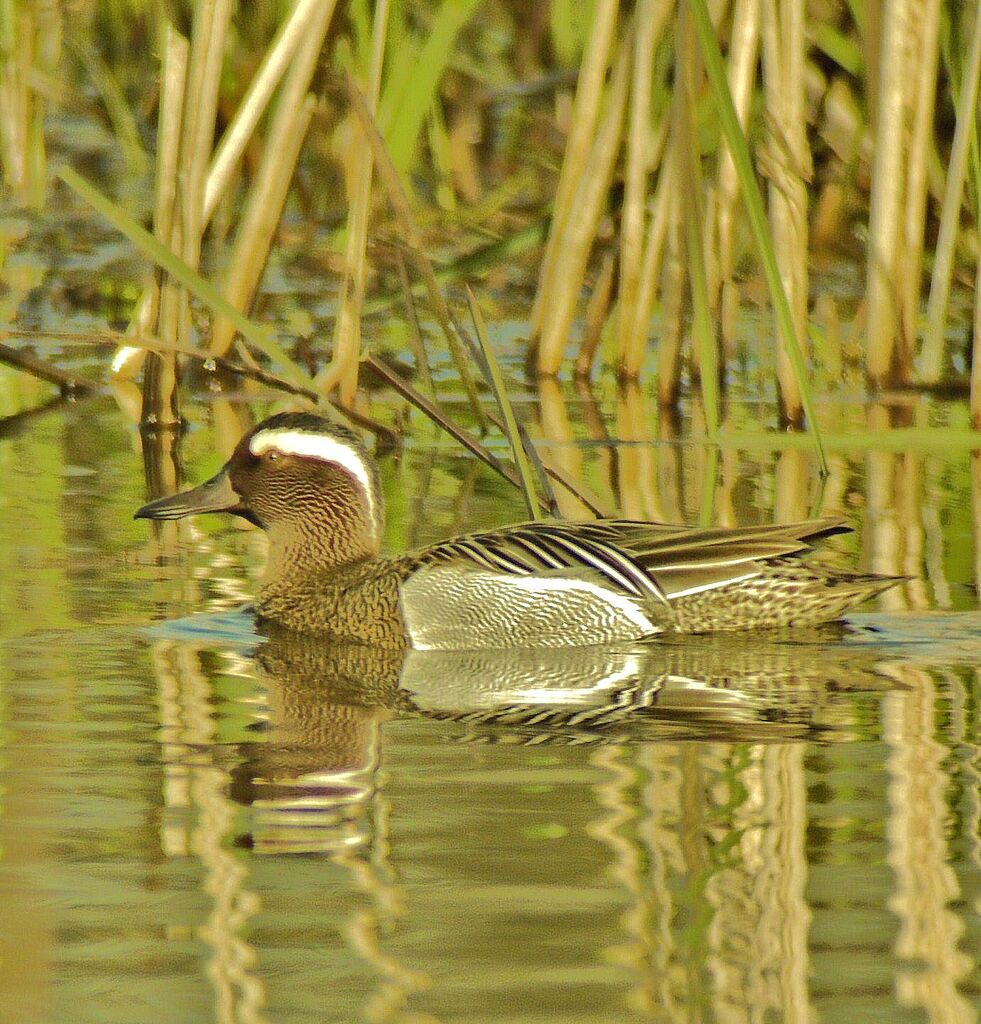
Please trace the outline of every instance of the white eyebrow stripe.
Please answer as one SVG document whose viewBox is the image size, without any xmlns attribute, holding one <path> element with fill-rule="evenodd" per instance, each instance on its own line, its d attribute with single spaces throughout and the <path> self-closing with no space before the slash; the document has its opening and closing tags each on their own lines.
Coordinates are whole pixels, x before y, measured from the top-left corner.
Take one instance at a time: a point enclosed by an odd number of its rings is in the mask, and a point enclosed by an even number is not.
<svg viewBox="0 0 981 1024">
<path fill-rule="evenodd" d="M 377 523 L 377 511 L 378 499 L 374 477 L 365 461 L 355 448 L 336 438 L 325 435 L 292 430 L 273 430 L 259 432 L 251 439 L 249 447 L 252 454 L 258 456 L 272 448 L 284 454 L 317 459 L 321 461 L 335 464 L 355 478 L 362 486 L 367 499 L 369 515 L 373 523 Z"/>
</svg>

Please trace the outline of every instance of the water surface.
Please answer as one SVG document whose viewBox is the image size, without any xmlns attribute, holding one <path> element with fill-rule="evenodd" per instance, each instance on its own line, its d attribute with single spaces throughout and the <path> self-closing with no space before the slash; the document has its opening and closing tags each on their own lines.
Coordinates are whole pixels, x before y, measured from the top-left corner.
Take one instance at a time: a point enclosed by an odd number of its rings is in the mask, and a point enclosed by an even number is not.
<svg viewBox="0 0 981 1024">
<path fill-rule="evenodd" d="M 838 453 L 823 489 L 806 452 L 726 450 L 706 503 L 705 453 L 649 417 L 650 395 L 605 396 L 595 407 L 566 392 L 522 405 L 538 437 L 609 506 L 656 519 L 742 523 L 844 512 L 859 530 L 837 543 L 840 558 L 865 568 L 917 577 L 856 614 L 847 634 L 716 640 L 577 656 L 401 658 L 256 634 L 240 606 L 253 593 L 263 557 L 261 536 L 233 521 L 211 516 L 154 531 L 130 517 L 148 495 L 140 436 L 106 397 L 0 426 L 0 1007 L 9 1022 L 465 1022 L 802 1021 L 960 1024 L 975 1020 L 979 996 L 979 678 L 981 623 L 977 600 L 981 471 L 968 452 Z M 383 460 L 391 548 L 524 517 L 518 496 L 449 445 L 420 429 L 402 458 Z M 197 408 L 176 462 L 150 459 L 152 487 L 209 476 L 252 416 L 273 408 L 220 400 Z M 853 407 L 846 414 L 863 421 L 877 412 Z"/>
</svg>

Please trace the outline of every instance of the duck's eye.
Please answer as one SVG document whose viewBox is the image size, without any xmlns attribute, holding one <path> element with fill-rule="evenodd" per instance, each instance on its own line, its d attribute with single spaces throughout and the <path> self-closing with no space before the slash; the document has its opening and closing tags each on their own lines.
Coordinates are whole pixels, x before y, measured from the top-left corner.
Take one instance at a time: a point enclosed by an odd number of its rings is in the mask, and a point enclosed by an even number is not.
<svg viewBox="0 0 981 1024">
<path fill-rule="evenodd" d="M 265 454 L 266 461 L 271 462 L 278 461 L 281 457 L 280 453 L 274 450 L 269 450 L 263 454 Z"/>
</svg>

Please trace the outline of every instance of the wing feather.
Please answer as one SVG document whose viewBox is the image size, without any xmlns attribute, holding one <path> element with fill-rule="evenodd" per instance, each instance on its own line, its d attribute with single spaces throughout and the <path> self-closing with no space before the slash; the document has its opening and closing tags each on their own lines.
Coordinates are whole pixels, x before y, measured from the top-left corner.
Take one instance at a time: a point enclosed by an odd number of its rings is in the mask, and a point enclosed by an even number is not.
<svg viewBox="0 0 981 1024">
<path fill-rule="evenodd" d="M 600 520 L 588 522 L 540 521 L 521 524 L 500 530 L 472 534 L 433 546 L 415 554 L 418 566 L 459 560 L 512 575 L 559 574 L 565 569 L 573 576 L 596 572 L 627 593 L 661 605 L 680 595 L 723 585 L 759 574 L 769 561 L 805 553 L 822 539 L 850 529 L 841 518 L 830 517 L 788 524 L 769 524 L 734 529 L 689 527 L 627 520 Z"/>
</svg>

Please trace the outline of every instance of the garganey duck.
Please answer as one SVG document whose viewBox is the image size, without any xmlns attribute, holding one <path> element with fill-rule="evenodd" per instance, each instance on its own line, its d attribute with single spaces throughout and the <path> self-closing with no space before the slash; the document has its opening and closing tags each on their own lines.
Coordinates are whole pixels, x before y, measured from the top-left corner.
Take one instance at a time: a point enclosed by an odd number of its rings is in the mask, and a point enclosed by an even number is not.
<svg viewBox="0 0 981 1024">
<path fill-rule="evenodd" d="M 666 633 L 698 633 L 814 624 L 838 619 L 846 609 L 900 582 L 896 577 L 842 571 L 805 560 L 816 542 L 849 529 L 840 518 L 732 529 L 696 528 L 627 520 L 535 521 L 457 537 L 408 553 L 382 557 L 383 505 L 377 468 L 358 437 L 346 427 L 309 413 L 283 413 L 265 420 L 244 436 L 221 472 L 195 489 L 149 502 L 135 513 L 135 518 L 169 520 L 204 512 L 231 512 L 264 529 L 269 537 L 268 566 L 256 603 L 257 617 L 300 632 L 403 648 L 440 649 L 552 647 L 635 642 Z"/>
</svg>

